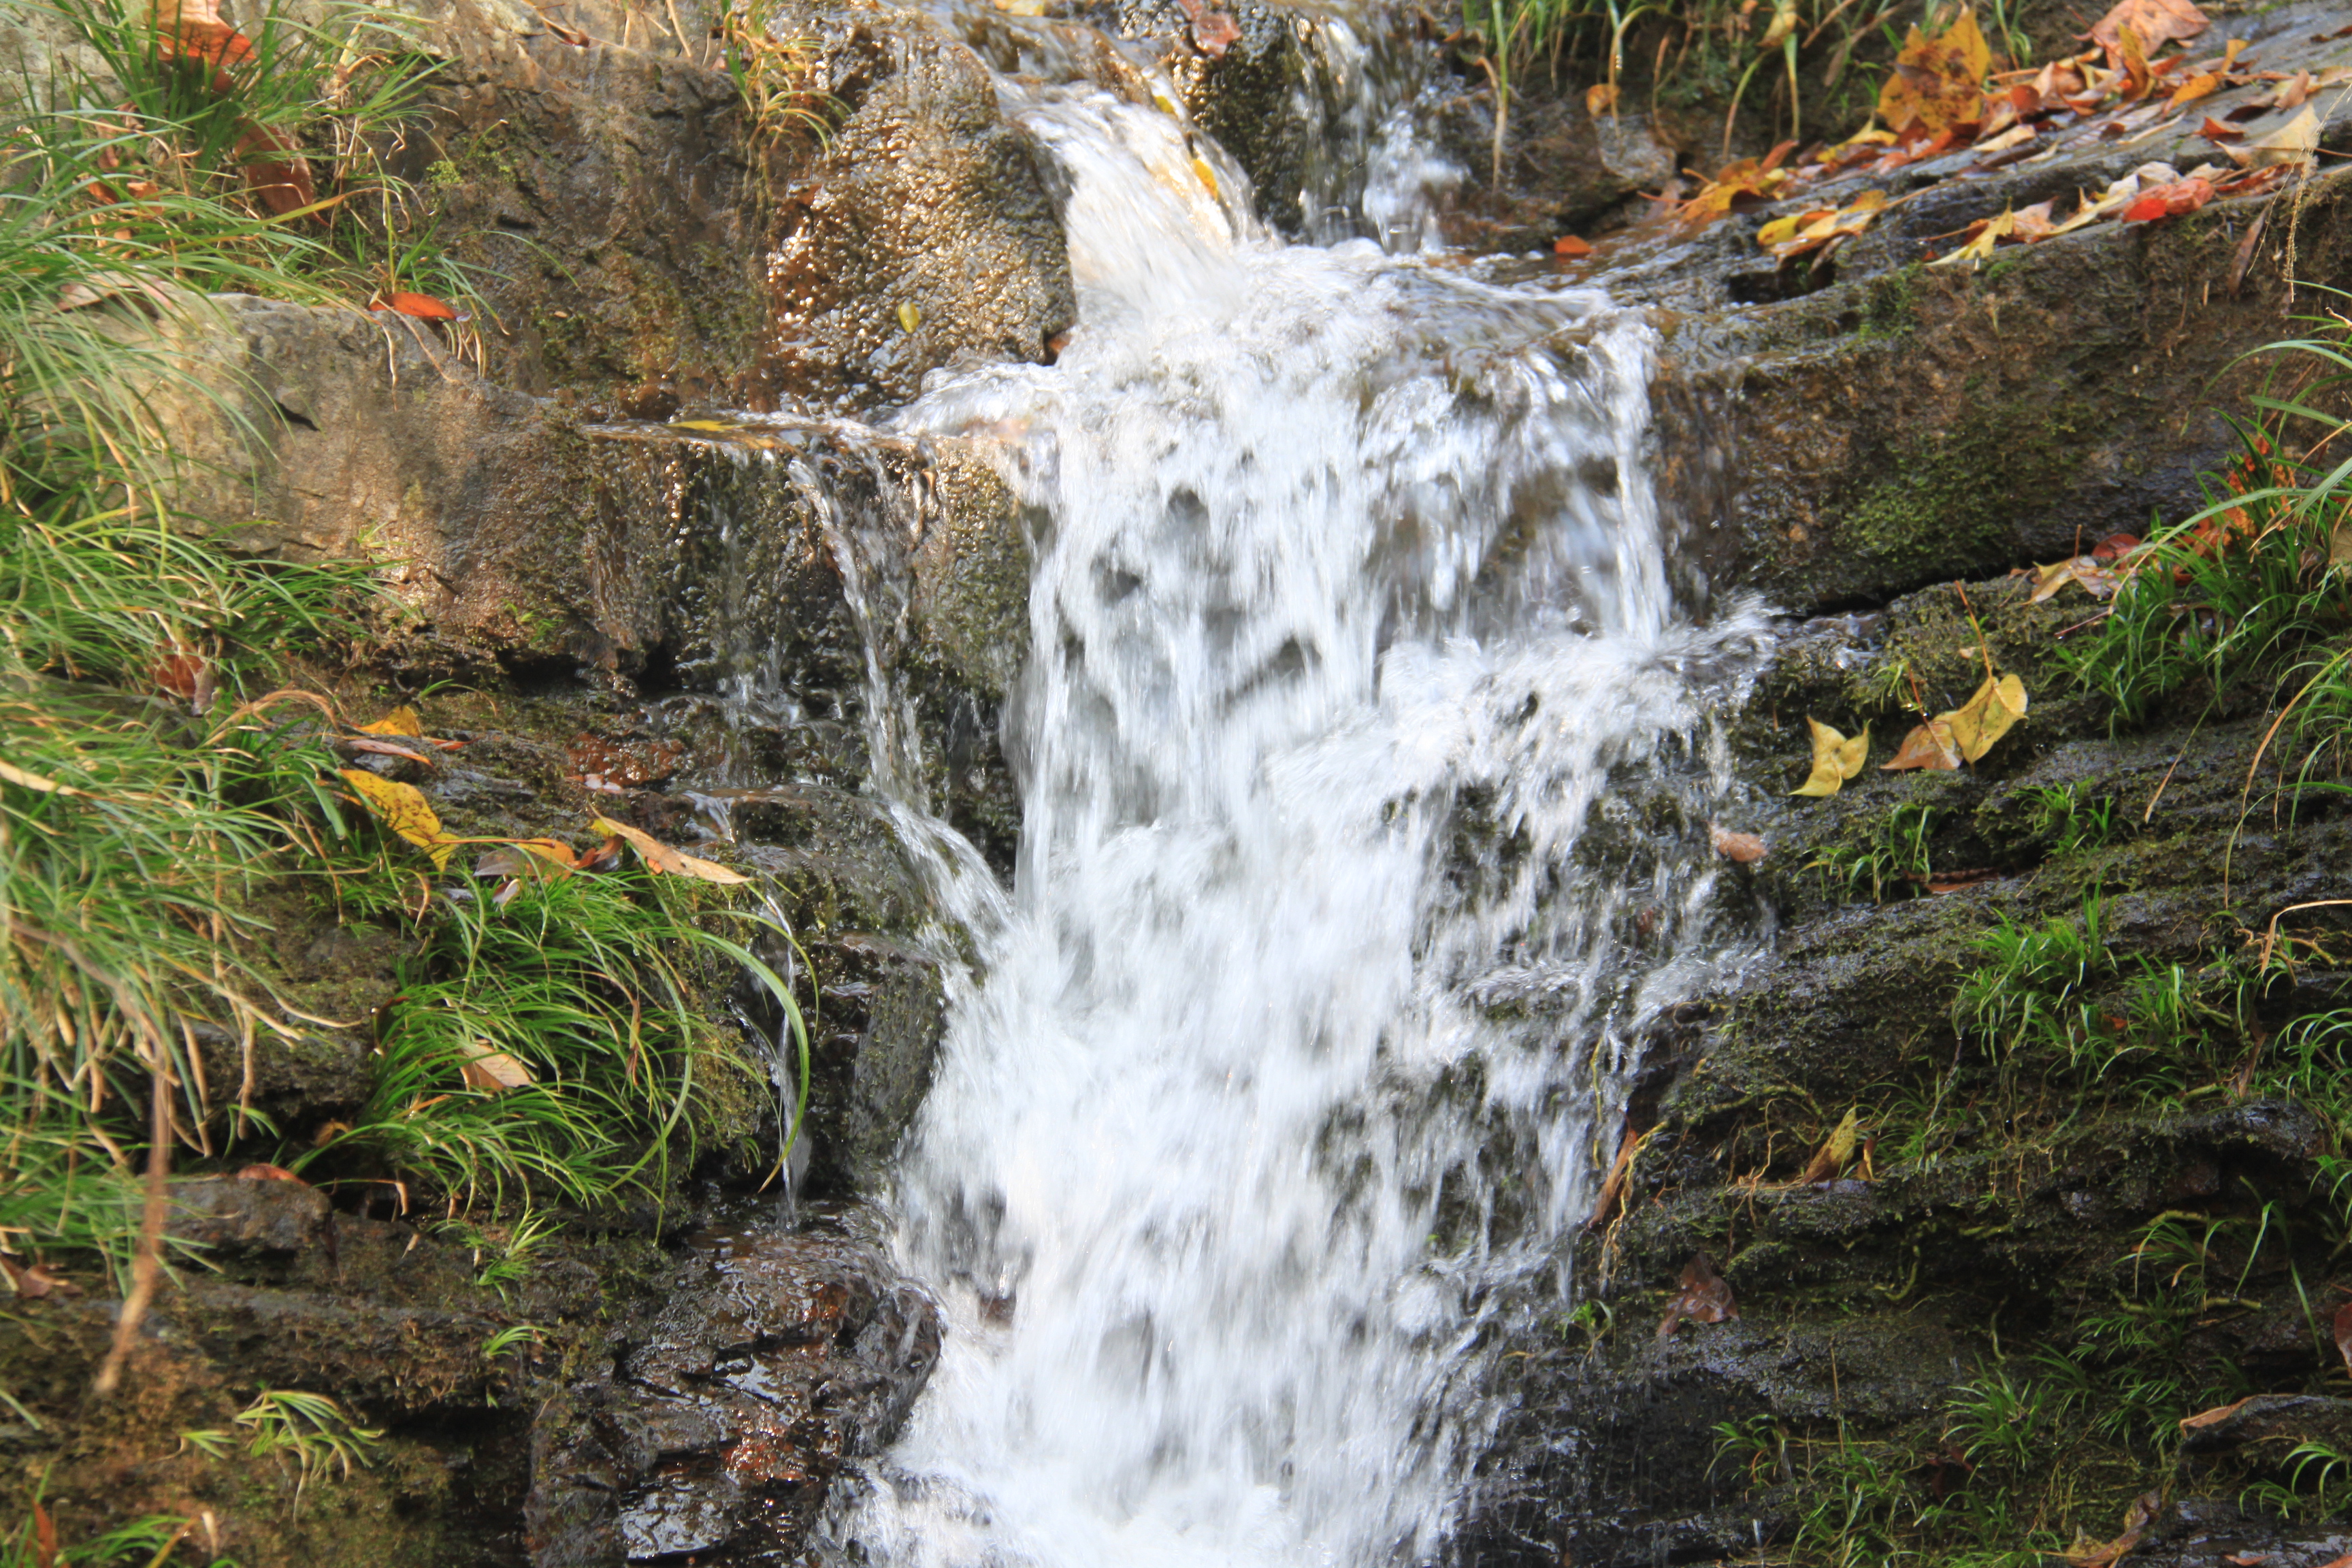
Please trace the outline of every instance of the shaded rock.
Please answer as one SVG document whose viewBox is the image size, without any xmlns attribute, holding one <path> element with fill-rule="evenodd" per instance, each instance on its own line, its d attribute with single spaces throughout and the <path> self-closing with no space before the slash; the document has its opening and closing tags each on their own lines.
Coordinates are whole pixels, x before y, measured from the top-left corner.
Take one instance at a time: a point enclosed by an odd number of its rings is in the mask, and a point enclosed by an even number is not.
<svg viewBox="0 0 2352 1568">
<path fill-rule="evenodd" d="M 841 1220 L 799 1235 L 780 1232 L 768 1215 L 747 1208 L 734 1223 L 700 1235 L 690 1247 L 667 1305 L 627 1328 L 609 1373 L 573 1382 L 541 1411 L 533 1432 L 534 1482 L 526 1511 L 534 1568 L 661 1559 L 687 1552 L 709 1563 L 793 1563 L 844 1458 L 875 1452 L 898 1431 L 940 1352 L 937 1310 Z"/>
<path fill-rule="evenodd" d="M 2240 1400 L 2217 1419 L 2200 1425 L 2183 1426 L 2180 1449 L 2186 1458 L 2207 1458 L 2224 1451 L 2265 1450 L 2262 1457 L 2273 1467 L 2299 1444 L 2317 1443 L 2340 1450 L 2352 1447 L 2352 1399 L 2295 1394 L 2261 1394 Z"/>
<path fill-rule="evenodd" d="M 884 937 L 842 932 L 815 945 L 811 955 L 824 977 L 820 989 L 820 1037 L 814 1039 L 808 1120 L 810 1191 L 820 1193 L 873 1193 L 887 1174 L 889 1160 L 929 1087 L 945 1015 L 945 994 L 937 960 Z"/>
<path fill-rule="evenodd" d="M 166 1231 L 174 1239 L 210 1248 L 290 1252 L 322 1243 L 331 1210 L 325 1194 L 302 1182 L 225 1176 L 176 1180 L 172 1184 L 172 1209 Z"/>
</svg>

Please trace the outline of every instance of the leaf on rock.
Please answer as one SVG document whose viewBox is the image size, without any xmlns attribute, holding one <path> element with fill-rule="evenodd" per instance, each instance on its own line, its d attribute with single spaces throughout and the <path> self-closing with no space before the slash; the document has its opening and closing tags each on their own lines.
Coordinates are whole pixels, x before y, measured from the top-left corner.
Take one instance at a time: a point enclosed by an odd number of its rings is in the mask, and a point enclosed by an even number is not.
<svg viewBox="0 0 2352 1568">
<path fill-rule="evenodd" d="M 2205 178 L 2192 176 L 2172 184 L 2160 185 L 2143 192 L 2121 213 L 2121 220 L 2126 222 L 2144 222 L 2180 216 L 2195 210 L 2212 199 L 2215 187 Z"/>
<path fill-rule="evenodd" d="M 1834 1179 L 1852 1161 L 1859 1141 L 1857 1109 L 1850 1109 L 1792 1184 L 1801 1186 Z"/>
<path fill-rule="evenodd" d="M 2179 1425 L 2180 1430 L 2185 1433 L 2217 1425 L 2235 1413 L 2250 1402 L 2248 1398 L 2242 1398 L 2227 1405 L 2210 1408 L 2179 1420 Z"/>
<path fill-rule="evenodd" d="M 2028 603 L 2040 603 L 2051 598 L 2070 583 L 2078 585 L 2097 599 L 2110 598 L 2117 589 L 2116 579 L 2094 556 L 2084 555 L 2033 569 L 2037 582 Z"/>
<path fill-rule="evenodd" d="M 1601 114 L 1614 110 L 1620 97 L 1620 88 L 1614 84 L 1604 83 L 1595 85 L 1588 89 L 1585 95 L 1585 104 L 1589 117 L 1598 119 Z"/>
<path fill-rule="evenodd" d="M 1989 677 L 1966 705 L 1937 717 L 1948 725 L 1954 743 L 1966 760 L 1972 763 L 1979 760 L 2026 712 L 2029 700 L 2021 679 L 2013 674 L 1996 679 Z"/>
<path fill-rule="evenodd" d="M 751 879 L 725 867 L 686 854 L 630 826 L 598 816 L 591 824 L 593 829 L 621 838 L 635 848 L 646 865 L 657 872 L 685 876 L 720 885 L 747 884 Z"/>
<path fill-rule="evenodd" d="M 1751 206 L 1770 201 L 1791 176 L 1789 171 L 1779 166 L 1779 159 L 1786 153 L 1779 149 L 1765 160 L 1741 159 L 1720 171 L 1678 209 L 1680 219 L 1687 227 L 1697 228 L 1716 221 L 1743 205 Z"/>
<path fill-rule="evenodd" d="M 1756 835 L 1732 832 L 1710 822 L 1709 828 L 1712 846 L 1716 852 L 1738 864 L 1752 864 L 1763 858 L 1768 852 L 1768 847 L 1763 839 Z"/>
<path fill-rule="evenodd" d="M 1553 247 L 1556 256 L 1567 258 L 1577 258 L 1592 255 L 1593 246 L 1573 235 L 1561 237 L 1555 240 Z"/>
<path fill-rule="evenodd" d="M 423 734 L 420 719 L 413 707 L 404 706 L 397 708 L 382 719 L 368 724 L 358 726 L 358 731 L 364 734 L 404 736 L 421 738 Z"/>
<path fill-rule="evenodd" d="M 400 837 L 425 850 L 437 869 L 445 869 L 457 841 L 444 833 L 436 815 L 422 794 L 411 785 L 387 779 L 363 769 L 343 769 L 339 773 L 371 813 Z"/>
<path fill-rule="evenodd" d="M 2315 110 L 2306 104 L 2295 119 L 2276 132 L 2228 151 L 2230 156 L 2249 167 L 2261 168 L 2272 166 L 2302 167 L 2315 162 L 2321 129 Z"/>
<path fill-rule="evenodd" d="M 1885 192 L 1873 190 L 1863 193 L 1851 205 L 1842 209 L 1815 209 L 1777 219 L 1762 226 L 1758 235 L 1759 245 L 1777 258 L 1785 259 L 1839 243 L 1865 230 L 1876 214 L 1887 205 Z"/>
<path fill-rule="evenodd" d="M 1241 38 L 1241 31 L 1234 17 L 1226 12 L 1213 8 L 1204 0 L 1178 0 L 1179 6 L 1187 19 L 1194 44 L 1202 53 L 1212 58 L 1221 58 L 1232 45 Z"/>
<path fill-rule="evenodd" d="M 2222 78 L 2215 72 L 2200 72 L 2174 90 L 2167 103 L 2167 112 L 2175 112 L 2218 91 L 2222 85 Z"/>
<path fill-rule="evenodd" d="M 1978 262 L 1989 258 L 1996 245 L 2002 239 L 2013 237 L 2016 226 L 2016 214 L 2009 209 L 1995 217 L 1971 224 L 1962 246 L 1929 263 L 1934 266 L 1949 265 L 1967 260 L 1972 270 Z"/>
<path fill-rule="evenodd" d="M 249 1181 L 280 1181 L 293 1183 L 298 1185 L 310 1185 L 302 1178 L 283 1167 L 270 1163 L 257 1163 L 244 1166 L 235 1173 L 235 1179 Z"/>
<path fill-rule="evenodd" d="M 920 323 L 920 312 L 912 302 L 903 302 L 896 309 L 897 319 L 904 331 L 909 333 L 916 332 Z"/>
<path fill-rule="evenodd" d="M 1820 798 L 1835 795 L 1846 781 L 1858 775 L 1866 762 L 1869 731 L 1867 724 L 1859 735 L 1850 740 L 1837 731 L 1808 715 L 1812 744 L 1812 768 L 1806 781 L 1792 795 Z"/>
<path fill-rule="evenodd" d="M 435 297 L 419 293 L 401 291 L 391 293 L 379 304 L 371 306 L 371 310 L 388 310 L 395 313 L 417 319 L 459 321 L 467 319 L 448 303 Z"/>
<path fill-rule="evenodd" d="M 2219 144 L 2244 140 L 2245 133 L 2243 130 L 2207 116 L 2196 134 L 2208 141 Z"/>
<path fill-rule="evenodd" d="M 2207 29 L 2210 21 L 2190 0 L 2121 0 L 2082 37 L 2105 50 L 2111 66 L 2121 63 L 2124 32 L 2127 28 L 2136 36 L 2144 50 L 2153 55 L 2164 43 L 2194 37 Z"/>
<path fill-rule="evenodd" d="M 1990 50 L 1969 9 L 1962 8 L 1949 25 L 1932 37 L 1914 24 L 1881 91 L 1878 116 L 1897 132 L 1917 128 L 1930 132 L 1979 121 L 1984 112 L 1983 81 L 1990 67 Z"/>
<path fill-rule="evenodd" d="M 1948 721 L 1939 718 L 1929 720 L 1914 728 L 1905 738 L 1894 758 L 1882 765 L 1882 771 L 1902 771 L 1918 769 L 1956 772 L 1962 760 Z"/>
<path fill-rule="evenodd" d="M 1656 1336 L 1661 1341 L 1669 1339 L 1682 1321 L 1719 1322 L 1738 1317 L 1730 1286 L 1717 1275 L 1704 1251 L 1694 1254 L 1683 1271 L 1677 1293 L 1670 1302 Z"/>
</svg>

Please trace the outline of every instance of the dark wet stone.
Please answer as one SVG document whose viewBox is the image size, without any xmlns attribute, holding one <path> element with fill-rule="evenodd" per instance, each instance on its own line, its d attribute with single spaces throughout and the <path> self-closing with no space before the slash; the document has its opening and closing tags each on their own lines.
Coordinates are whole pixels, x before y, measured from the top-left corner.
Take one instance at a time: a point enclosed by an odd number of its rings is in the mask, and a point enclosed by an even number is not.
<svg viewBox="0 0 2352 1568">
<path fill-rule="evenodd" d="M 535 1480 L 528 1508 L 533 1568 L 580 1568 L 693 1553 L 706 1564 L 793 1563 L 845 1458 L 876 1453 L 901 1426 L 940 1352 L 940 1323 L 929 1298 L 891 1272 L 878 1252 L 838 1217 L 800 1233 L 779 1229 L 772 1210 L 745 1206 L 730 1225 L 699 1235 L 688 1247 L 667 1302 L 627 1328 L 610 1373 L 572 1383 L 543 1409 L 533 1434 Z"/>
<path fill-rule="evenodd" d="M 172 1209 L 167 1232 L 177 1240 L 219 1249 L 291 1252 L 321 1244 L 329 1223 L 330 1205 L 324 1193 L 301 1182 L 226 1176 L 178 1180 L 172 1183 Z"/>
</svg>

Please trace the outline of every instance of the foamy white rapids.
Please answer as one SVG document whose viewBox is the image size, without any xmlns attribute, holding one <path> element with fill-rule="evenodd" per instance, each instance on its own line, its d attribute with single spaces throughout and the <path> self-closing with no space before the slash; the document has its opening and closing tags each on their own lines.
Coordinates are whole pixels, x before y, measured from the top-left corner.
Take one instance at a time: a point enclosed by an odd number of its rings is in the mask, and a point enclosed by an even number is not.
<svg viewBox="0 0 2352 1568">
<path fill-rule="evenodd" d="M 901 421 L 908 429 L 992 433 L 1010 479 L 1050 521 L 1034 565 L 1030 665 L 1005 726 L 1026 803 L 1013 907 L 987 938 L 982 972 L 957 995 L 939 1077 L 898 1168 L 895 1208 L 903 1263 L 939 1294 L 950 1323 L 944 1357 L 908 1429 L 827 1534 L 906 1568 L 1193 1568 L 1419 1562 L 1438 1548 L 1494 1405 L 1480 1331 L 1514 1300 L 1559 1298 L 1561 1239 L 1591 1201 L 1594 1134 L 1639 1020 L 1693 990 L 1748 939 L 1706 847 L 1706 800 L 1726 786 L 1702 739 L 1705 687 L 1736 678 L 1757 628 L 1736 616 L 1702 630 L 1676 611 L 1644 465 L 1650 334 L 1595 293 L 1493 288 L 1433 260 L 1276 244 L 1209 191 L 1169 117 L 1095 96 L 1042 96 L 1020 107 L 1075 179 L 1067 216 L 1082 321 L 1058 364 L 976 372 L 937 386 Z"/>
</svg>

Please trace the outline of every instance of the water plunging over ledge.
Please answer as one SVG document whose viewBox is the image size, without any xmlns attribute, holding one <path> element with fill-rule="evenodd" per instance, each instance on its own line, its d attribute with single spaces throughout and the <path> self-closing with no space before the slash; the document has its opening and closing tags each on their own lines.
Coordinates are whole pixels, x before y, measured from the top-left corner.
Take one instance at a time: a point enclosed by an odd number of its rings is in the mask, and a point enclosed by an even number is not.
<svg viewBox="0 0 2352 1568">
<path fill-rule="evenodd" d="M 1705 851 L 1708 797 L 1727 785 L 1704 721 L 1709 686 L 1739 679 L 1759 632 L 1745 612 L 1696 625 L 1675 605 L 1645 463 L 1650 331 L 1594 292 L 1493 286 L 1441 256 L 1392 258 L 1368 241 L 1290 247 L 1263 234 L 1170 115 L 1093 91 L 1007 82 L 1001 90 L 1070 175 L 1066 219 L 1082 320 L 1057 364 L 975 371 L 934 385 L 898 426 L 992 436 L 1011 481 L 1046 519 L 1031 592 L 1032 659 L 1004 721 L 1025 804 L 1014 900 L 982 921 L 982 966 L 957 989 L 937 1081 L 898 1165 L 894 1200 L 902 1262 L 940 1297 L 950 1326 L 945 1355 L 906 1433 L 827 1525 L 832 1548 L 908 1568 L 1086 1568 L 1419 1562 L 1436 1552 L 1492 1413 L 1491 1349 L 1505 1318 L 1564 1285 L 1565 1236 L 1589 1205 L 1595 1138 L 1640 1021 L 1750 949 L 1753 910 Z M 1362 205 L 1392 235 L 1402 198 L 1376 189 Z"/>
</svg>

